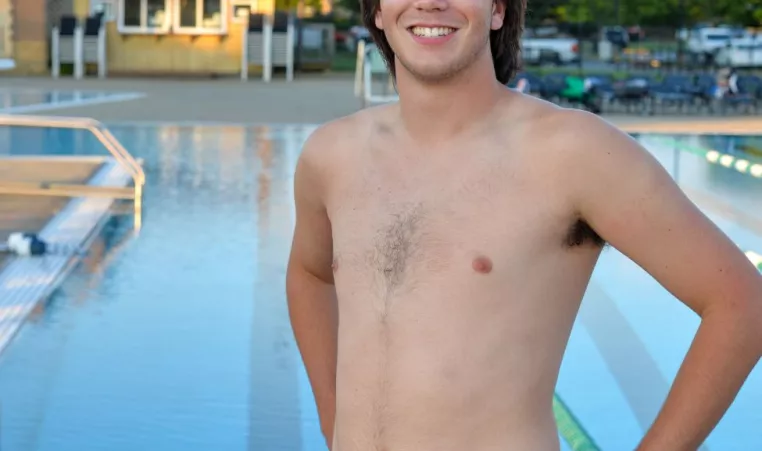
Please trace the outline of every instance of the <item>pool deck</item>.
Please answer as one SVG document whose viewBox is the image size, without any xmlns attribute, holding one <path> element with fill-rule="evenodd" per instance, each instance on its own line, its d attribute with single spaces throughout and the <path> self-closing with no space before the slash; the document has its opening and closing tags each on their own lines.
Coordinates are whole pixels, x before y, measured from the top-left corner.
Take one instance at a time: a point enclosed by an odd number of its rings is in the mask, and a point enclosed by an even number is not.
<svg viewBox="0 0 762 451">
<path fill-rule="evenodd" d="M 745 116 L 736 118 L 717 118 L 685 117 L 677 119 L 653 118 L 661 120 L 640 121 L 636 118 L 628 118 L 618 124 L 624 131 L 635 133 L 666 134 L 684 134 L 688 135 L 701 134 L 753 135 L 762 135 L 762 118 Z"/>
<path fill-rule="evenodd" d="M 138 93 L 144 96 L 134 96 L 119 102 L 108 102 L 68 108 L 58 108 L 41 114 L 90 117 L 105 123 L 128 122 L 142 122 L 226 124 L 319 124 L 357 111 L 362 107 L 360 99 L 353 95 L 354 81 L 350 74 L 300 76 L 292 84 L 278 78 L 267 84 L 259 80 L 242 81 L 237 79 L 203 80 L 139 79 L 87 79 L 78 81 L 68 78 L 0 78 L 0 87 L 16 89 L 74 90 L 78 89 Z M 752 116 L 730 117 L 613 115 L 604 115 L 605 120 L 628 130 L 637 131 L 690 133 L 762 133 L 762 118 Z"/>
</svg>

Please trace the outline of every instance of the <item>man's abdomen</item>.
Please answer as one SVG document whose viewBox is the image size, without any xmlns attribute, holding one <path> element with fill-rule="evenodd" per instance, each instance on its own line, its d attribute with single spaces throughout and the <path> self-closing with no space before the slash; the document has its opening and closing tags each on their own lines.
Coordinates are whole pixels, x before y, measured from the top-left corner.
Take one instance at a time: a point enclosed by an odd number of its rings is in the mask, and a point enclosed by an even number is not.
<svg viewBox="0 0 762 451">
<path fill-rule="evenodd" d="M 337 376 L 336 451 L 371 450 L 471 450 L 476 451 L 497 449 L 558 450 L 557 434 L 552 414 L 552 394 L 568 331 L 568 320 L 562 311 L 548 313 L 544 298 L 536 298 L 537 293 L 511 293 L 493 289 L 465 293 L 462 283 L 459 289 L 447 289 L 447 284 L 426 284 L 402 297 L 391 299 L 383 317 L 365 306 L 380 303 L 379 299 L 343 299 L 341 311 Z"/>
</svg>

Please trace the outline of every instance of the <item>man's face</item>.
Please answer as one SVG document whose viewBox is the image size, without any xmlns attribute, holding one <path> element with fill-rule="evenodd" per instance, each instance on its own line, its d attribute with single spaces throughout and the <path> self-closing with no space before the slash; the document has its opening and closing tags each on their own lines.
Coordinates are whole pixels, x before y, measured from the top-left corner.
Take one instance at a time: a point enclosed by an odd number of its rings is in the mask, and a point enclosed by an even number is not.
<svg viewBox="0 0 762 451">
<path fill-rule="evenodd" d="M 442 81 L 452 77 L 466 69 L 484 52 L 489 50 L 489 35 L 491 30 L 496 30 L 502 27 L 505 9 L 501 2 L 493 0 L 381 0 L 380 9 L 375 19 L 376 26 L 384 32 L 402 67 L 396 70 L 406 70 L 419 80 L 430 82 Z"/>
</svg>

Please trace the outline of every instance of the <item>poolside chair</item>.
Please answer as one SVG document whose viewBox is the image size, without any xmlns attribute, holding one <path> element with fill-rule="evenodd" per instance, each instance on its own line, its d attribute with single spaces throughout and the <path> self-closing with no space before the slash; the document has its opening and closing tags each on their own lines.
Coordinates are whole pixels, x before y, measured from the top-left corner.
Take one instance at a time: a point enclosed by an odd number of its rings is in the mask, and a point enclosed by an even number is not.
<svg viewBox="0 0 762 451">
<path fill-rule="evenodd" d="M 571 104 L 582 102 L 586 96 L 587 92 L 584 78 L 576 76 L 567 76 L 565 79 L 565 88 L 561 91 L 560 95 L 564 102 L 573 103 Z"/>
<path fill-rule="evenodd" d="M 726 92 L 720 102 L 720 112 L 725 115 L 730 108 L 737 113 L 741 112 L 752 113 L 756 113 L 760 97 L 760 92 L 762 89 L 762 81 L 757 76 L 751 75 L 740 75 L 737 80 L 738 92 L 734 93 Z"/>
<path fill-rule="evenodd" d="M 644 114 L 649 111 L 650 88 L 654 84 L 652 78 L 645 76 L 634 76 L 622 81 L 613 84 L 614 92 L 613 103 L 617 105 L 621 105 L 626 112 L 640 112 Z"/>
<path fill-rule="evenodd" d="M 588 90 L 591 102 L 597 105 L 598 112 L 607 112 L 613 110 L 613 101 L 615 94 L 612 80 L 610 76 L 592 76 L 585 79 L 589 86 Z"/>
<path fill-rule="evenodd" d="M 671 107 L 675 108 L 679 112 L 686 113 L 689 106 L 693 105 L 694 96 L 694 92 L 692 80 L 690 76 L 679 74 L 668 75 L 659 83 L 651 85 L 649 92 L 651 114 L 655 114 L 656 112 L 663 113 Z"/>
<path fill-rule="evenodd" d="M 596 100 L 593 89 L 596 80 L 575 76 L 567 76 L 565 79 L 566 86 L 560 93 L 560 97 L 563 102 L 573 107 L 586 110 L 598 114 L 601 112 L 599 104 Z"/>
<path fill-rule="evenodd" d="M 739 92 L 744 96 L 748 98 L 748 102 L 751 107 L 751 112 L 756 113 L 762 96 L 762 79 L 755 75 L 745 75 L 739 77 L 738 82 Z"/>
<path fill-rule="evenodd" d="M 567 75 L 563 74 L 548 74 L 542 78 L 542 85 L 540 89 L 540 97 L 546 100 L 558 104 L 563 104 L 561 93 L 567 88 L 567 83 L 566 81 Z"/>
<path fill-rule="evenodd" d="M 701 73 L 694 75 L 692 85 L 693 105 L 697 113 L 705 112 L 709 114 L 713 112 L 716 108 L 716 93 L 718 88 L 717 85 L 716 77 L 709 73 Z"/>
</svg>

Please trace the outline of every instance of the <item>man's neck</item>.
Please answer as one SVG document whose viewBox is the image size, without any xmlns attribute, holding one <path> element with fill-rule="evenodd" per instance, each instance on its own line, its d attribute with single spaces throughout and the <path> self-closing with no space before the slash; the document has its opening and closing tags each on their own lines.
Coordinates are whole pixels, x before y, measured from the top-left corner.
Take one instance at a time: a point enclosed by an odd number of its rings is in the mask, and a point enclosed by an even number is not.
<svg viewBox="0 0 762 451">
<path fill-rule="evenodd" d="M 503 88 L 496 79 L 492 66 L 492 61 L 488 61 L 489 66 L 483 68 L 483 62 L 477 62 L 468 70 L 449 80 L 438 83 L 427 83 L 419 80 L 400 66 L 397 75 L 397 86 L 402 124 L 407 133 L 413 140 L 430 144 L 445 141 L 463 132 L 472 125 L 481 123 L 483 118 L 489 117 L 500 98 Z"/>
</svg>

